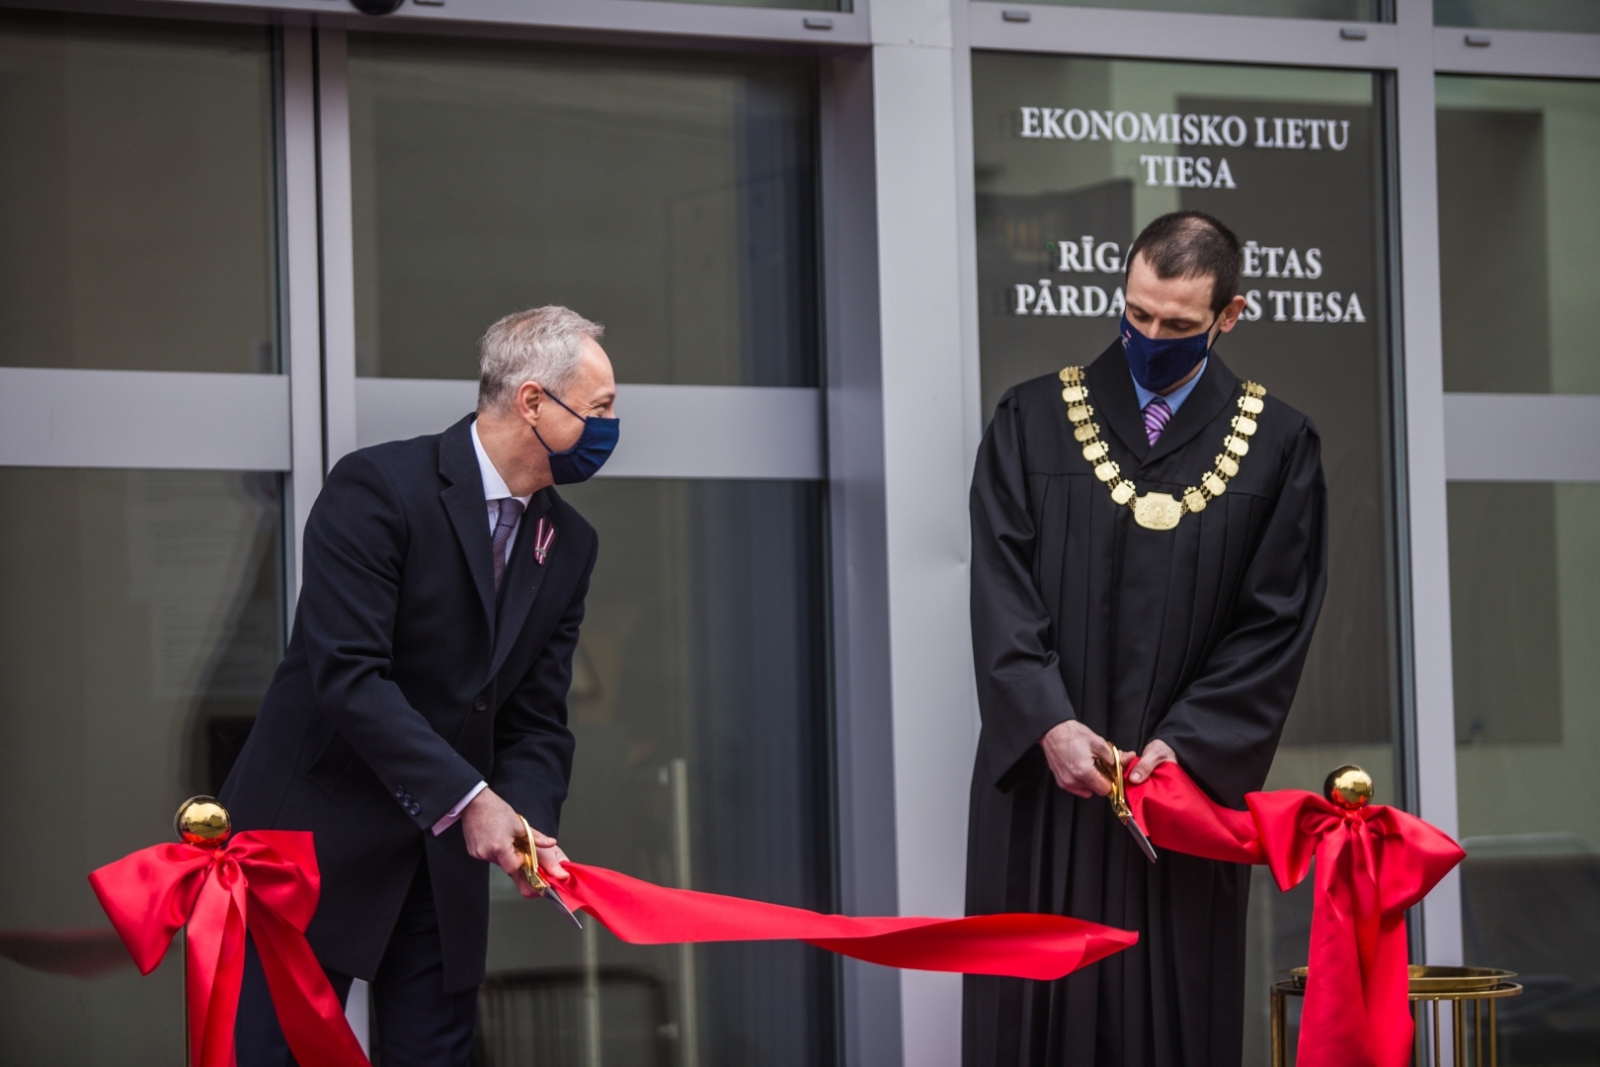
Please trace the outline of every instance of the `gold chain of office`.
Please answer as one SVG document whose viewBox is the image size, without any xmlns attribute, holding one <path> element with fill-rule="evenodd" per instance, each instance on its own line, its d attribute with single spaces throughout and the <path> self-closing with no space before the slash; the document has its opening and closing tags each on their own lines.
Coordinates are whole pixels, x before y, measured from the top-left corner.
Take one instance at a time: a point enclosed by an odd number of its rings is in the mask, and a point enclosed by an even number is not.
<svg viewBox="0 0 1600 1067">
<path fill-rule="evenodd" d="M 1129 506 L 1138 525 L 1152 530 L 1173 530 L 1185 514 L 1203 511 L 1209 502 L 1225 492 L 1229 479 L 1238 473 L 1240 461 L 1249 451 L 1249 439 L 1257 430 L 1256 417 L 1263 412 L 1266 389 L 1253 381 L 1242 382 L 1242 394 L 1236 402 L 1240 413 L 1231 419 L 1231 431 L 1224 439 L 1224 452 L 1216 456 L 1214 468 L 1201 479 L 1200 485 L 1187 488 L 1180 501 L 1169 494 L 1151 492 L 1140 496 L 1133 481 L 1121 477 L 1119 464 L 1109 458 L 1109 447 L 1099 438 L 1099 426 L 1091 421 L 1093 413 L 1082 367 L 1070 366 L 1058 372 L 1063 385 L 1062 397 L 1084 458 L 1093 465 L 1096 477 L 1109 486 L 1112 499 L 1118 506 Z"/>
</svg>

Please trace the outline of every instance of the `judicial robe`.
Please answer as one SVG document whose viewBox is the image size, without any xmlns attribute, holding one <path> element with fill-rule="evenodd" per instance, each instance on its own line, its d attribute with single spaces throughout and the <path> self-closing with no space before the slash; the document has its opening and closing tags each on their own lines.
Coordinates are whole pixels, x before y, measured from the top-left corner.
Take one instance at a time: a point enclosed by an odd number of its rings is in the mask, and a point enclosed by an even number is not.
<svg viewBox="0 0 1600 1067">
<path fill-rule="evenodd" d="M 1056 374 L 1019 384 L 1003 396 L 979 451 L 971 492 L 972 552 L 971 616 L 982 727 L 971 787 L 967 881 L 968 914 L 1022 911 L 1059 913 L 1139 932 L 1137 946 L 1056 982 L 969 976 L 964 990 L 964 1063 L 969 1067 L 1233 1067 L 1241 1062 L 1248 868 L 1166 852 L 1149 864 L 1102 797 L 1079 799 L 1056 786 L 1037 741 L 1052 727 L 1074 717 L 1124 751 L 1139 752 L 1154 737 L 1168 742 L 1182 767 L 1217 801 L 1242 809 L 1244 793 L 1262 788 L 1300 677 L 1325 588 L 1327 516 L 1318 434 L 1308 418 L 1269 394 L 1239 471 L 1222 495 L 1166 532 L 1141 528 L 1095 476 L 1074 435 Z M 1235 415 L 1242 384 L 1214 352 L 1193 391 L 1151 447 L 1121 343 L 1113 343 L 1085 373 L 1101 438 L 1139 492 L 1181 494 L 1212 468 Z"/>
</svg>

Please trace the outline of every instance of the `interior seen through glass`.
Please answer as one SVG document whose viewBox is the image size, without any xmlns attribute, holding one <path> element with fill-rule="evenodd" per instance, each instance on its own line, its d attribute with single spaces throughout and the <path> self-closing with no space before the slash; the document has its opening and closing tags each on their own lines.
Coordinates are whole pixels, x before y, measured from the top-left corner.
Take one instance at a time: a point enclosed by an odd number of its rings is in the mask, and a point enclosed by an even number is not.
<svg viewBox="0 0 1600 1067">
<path fill-rule="evenodd" d="M 1122 256 L 1136 232 L 1168 210 L 1197 209 L 1217 215 L 1246 242 L 1244 319 L 1214 349 L 1229 368 L 1311 416 L 1320 432 L 1330 503 L 1329 581 L 1326 602 L 1267 787 L 1320 790 L 1326 772 L 1343 763 L 1359 763 L 1374 775 L 1380 800 L 1399 803 L 1392 730 L 1396 712 L 1387 404 L 1389 372 L 1381 199 L 1382 141 L 1373 75 L 980 53 L 973 60 L 981 381 L 985 418 L 1007 387 L 1071 364 L 1088 364 L 1115 341 L 1122 308 Z M 1258 869 L 1251 894 L 1246 1002 L 1246 1063 L 1267 1062 L 1268 986 L 1280 969 L 1305 963 L 1310 923 L 1310 882 L 1285 895 Z"/>
<path fill-rule="evenodd" d="M 598 529 L 601 546 L 575 661 L 570 713 L 578 751 L 559 840 L 570 856 L 655 882 L 831 911 L 834 901 L 820 561 L 820 485 L 794 482 L 604 479 L 561 491 Z M 493 873 L 489 971 L 479 1029 L 492 1065 L 601 1063 L 619 1066 L 741 1064 L 803 1067 L 832 1061 L 834 959 L 796 942 L 631 947 L 589 920 L 581 934 L 547 903 L 520 899 L 508 879 Z"/>
<path fill-rule="evenodd" d="M 1468 856 L 1460 874 L 1467 962 L 1516 970 L 1526 992 L 1501 1012 L 1502 1063 L 1549 1065 L 1600 1062 L 1600 799 L 1592 769 L 1600 752 L 1600 680 L 1595 677 L 1600 627 L 1600 486 L 1591 484 L 1452 482 L 1448 502 L 1459 829 Z M 1440 76 L 1437 80 L 1440 214 L 1445 387 L 1454 392 L 1597 394 L 1600 382 L 1589 322 L 1600 288 L 1600 213 L 1592 179 L 1600 160 L 1600 87 L 1592 83 Z"/>
<path fill-rule="evenodd" d="M 1468 856 L 1461 869 L 1464 938 L 1467 963 L 1514 969 L 1526 992 L 1500 1011 L 1501 1062 L 1514 1065 L 1561 1065 L 1600 1062 L 1600 786 L 1594 772 L 1600 748 L 1600 484 L 1456 482 L 1448 490 L 1459 832 Z"/>
<path fill-rule="evenodd" d="M 278 371 L 274 268 L 272 48 L 269 30 L 260 26 L 104 19 L 13 11 L 0 12 L 0 263 L 0 366 L 254 373 Z"/>
<path fill-rule="evenodd" d="M 1444 76 L 1436 80 L 1441 283 L 1445 388 L 1447 392 L 1600 394 L 1600 360 L 1594 352 L 1593 309 L 1600 300 L 1600 199 L 1595 196 L 1595 175 L 1600 172 L 1600 83 Z"/>
<path fill-rule="evenodd" d="M 401 35 L 353 35 L 349 43 L 358 369 L 362 375 L 398 378 L 476 378 L 476 340 L 501 315 L 530 306 L 562 303 L 607 326 L 607 344 L 630 356 L 616 367 L 621 382 L 808 387 L 817 383 L 814 233 L 814 81 L 811 63 L 787 58 L 650 54 L 479 41 L 421 41 Z"/>
<path fill-rule="evenodd" d="M 1380 21 L 1380 0 L 1036 0 L 1041 3 L 1068 6 L 1138 10 L 1335 20 Z"/>
<path fill-rule="evenodd" d="M 149 978 L 140 978 L 85 880 L 90 871 L 136 850 L 172 839 L 172 815 L 183 798 L 217 791 L 255 714 L 283 647 L 282 507 L 279 475 L 200 471 L 79 470 L 0 467 L 0 659 L 0 890 L 0 1056 L 0 1065 L 80 1067 L 184 1062 L 181 947 Z"/>
<path fill-rule="evenodd" d="M 1530 30 L 1600 33 L 1600 6 L 1589 0 L 1434 0 L 1434 22 L 1440 26 L 1476 27 Z"/>
</svg>

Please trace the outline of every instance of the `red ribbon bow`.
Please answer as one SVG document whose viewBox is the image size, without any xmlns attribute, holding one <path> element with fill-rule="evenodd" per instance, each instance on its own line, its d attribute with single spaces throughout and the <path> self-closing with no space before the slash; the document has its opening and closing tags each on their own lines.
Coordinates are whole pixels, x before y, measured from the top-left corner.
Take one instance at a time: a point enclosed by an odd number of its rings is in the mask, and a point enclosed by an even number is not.
<svg viewBox="0 0 1600 1067">
<path fill-rule="evenodd" d="M 651 944 L 751 940 L 800 940 L 836 953 L 890 967 L 1054 980 L 1135 944 L 1138 934 L 1065 916 L 1025 913 L 985 915 L 953 919 L 903 916 L 857 917 L 834 915 L 717 894 L 661 887 L 603 868 L 569 862 L 563 865 L 571 877 L 555 885 L 564 900 L 596 917 L 621 940 L 636 944 Z"/>
<path fill-rule="evenodd" d="M 238 832 L 223 846 L 212 848 L 173 843 L 148 847 L 94 871 L 88 880 L 142 974 L 149 974 L 161 961 L 178 929 L 187 924 L 187 989 L 191 1058 L 196 1067 L 230 1067 L 234 1060 L 234 1029 L 245 956 L 245 933 L 248 928 L 261 961 L 287 1044 L 298 1062 L 323 1067 L 371 1067 L 348 1024 L 338 998 L 304 936 L 320 896 L 320 875 L 310 832 L 269 830 Z"/>
<path fill-rule="evenodd" d="M 1246 794 L 1247 811 L 1236 811 L 1213 803 L 1175 763 L 1158 766 L 1148 781 L 1127 790 L 1135 817 L 1156 845 L 1218 861 L 1267 865 L 1282 891 L 1303 881 L 1314 857 L 1317 865 L 1308 969 L 1297 1060 L 1301 1067 L 1403 1067 L 1410 1062 L 1414 1025 L 1409 1009 L 1405 911 L 1419 902 L 1466 854 L 1448 835 L 1412 815 L 1380 804 L 1347 811 L 1310 792 L 1289 790 Z"/>
</svg>

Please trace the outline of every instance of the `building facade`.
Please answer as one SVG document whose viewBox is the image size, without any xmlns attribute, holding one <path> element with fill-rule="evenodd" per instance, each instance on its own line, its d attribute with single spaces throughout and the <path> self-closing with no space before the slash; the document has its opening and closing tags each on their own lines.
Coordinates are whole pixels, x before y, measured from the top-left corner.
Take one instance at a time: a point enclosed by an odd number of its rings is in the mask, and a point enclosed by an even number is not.
<svg viewBox="0 0 1600 1067">
<path fill-rule="evenodd" d="M 601 478 L 565 493 L 599 530 L 602 549 L 575 671 L 571 708 L 579 753 L 561 842 L 573 856 L 661 882 L 852 914 L 961 914 L 967 796 L 978 725 L 968 622 L 967 483 L 988 412 L 1010 384 L 1092 359 L 1114 338 L 1127 243 L 1156 214 L 1187 207 L 1216 213 L 1246 240 L 1246 319 L 1217 351 L 1319 424 L 1332 504 L 1329 599 L 1269 786 L 1316 788 L 1333 765 L 1360 762 L 1394 802 L 1463 839 L 1470 857 L 1413 918 L 1415 959 L 1507 965 L 1529 976 L 1529 994 L 1501 1025 L 1506 1063 L 1600 1061 L 1600 350 L 1587 323 L 1600 299 L 1600 17 L 1584 0 L 1177 0 L 1039 4 L 954 0 L 691 4 L 660 0 L 410 0 L 377 17 L 337 0 L 4 0 L 0 14 L 0 938 L 104 926 L 84 875 L 166 835 L 179 800 L 219 789 L 292 625 L 300 534 L 327 469 L 353 448 L 443 429 L 474 408 L 475 339 L 501 313 L 560 302 L 608 325 L 623 442 Z M 480 1050 L 487 1064 L 954 1066 L 960 1059 L 960 980 L 854 964 L 795 944 L 641 948 L 568 926 L 497 881 Z M 181 968 L 172 960 L 152 976 L 44 946 L 0 955 L 0 1064 L 173 1063 L 182 1053 Z M 1255 875 L 1246 1058 L 1265 1064 L 1268 980 L 1304 958 L 1310 903 Z"/>
</svg>

